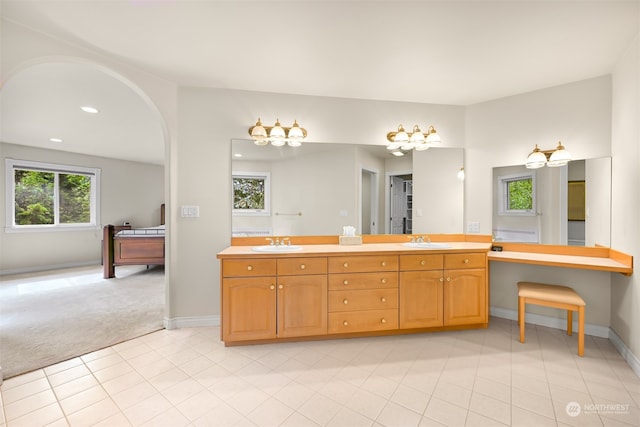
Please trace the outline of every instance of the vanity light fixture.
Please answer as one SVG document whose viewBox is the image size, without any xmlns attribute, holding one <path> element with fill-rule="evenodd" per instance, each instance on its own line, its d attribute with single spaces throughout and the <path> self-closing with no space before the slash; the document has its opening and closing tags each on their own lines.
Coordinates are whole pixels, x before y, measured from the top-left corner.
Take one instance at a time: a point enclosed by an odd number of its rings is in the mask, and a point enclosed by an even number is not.
<svg viewBox="0 0 640 427">
<path fill-rule="evenodd" d="M 404 128 L 402 124 L 400 124 L 397 131 L 394 131 L 387 133 L 387 148 L 390 150 L 395 150 L 399 149 L 407 151 L 413 149 L 420 151 L 426 150 L 432 146 L 432 144 L 442 142 L 434 126 L 429 126 L 426 132 L 423 132 L 418 125 L 415 124 L 411 132 L 407 132 Z"/>
<path fill-rule="evenodd" d="M 557 148 L 553 150 L 540 150 L 536 143 L 534 150 L 527 157 L 525 165 L 527 169 L 535 169 L 540 168 L 546 165 L 549 167 L 557 167 L 567 165 L 569 161 L 573 160 L 571 155 L 565 148 L 559 140 Z"/>
<path fill-rule="evenodd" d="M 307 135 L 306 129 L 300 127 L 295 119 L 292 127 L 283 127 L 277 118 L 274 126 L 263 126 L 259 117 L 255 125 L 250 127 L 248 131 L 255 144 L 262 146 L 267 145 L 270 143 L 274 146 L 282 146 L 286 144 L 292 147 L 297 147 L 301 146 L 301 142 Z"/>
</svg>

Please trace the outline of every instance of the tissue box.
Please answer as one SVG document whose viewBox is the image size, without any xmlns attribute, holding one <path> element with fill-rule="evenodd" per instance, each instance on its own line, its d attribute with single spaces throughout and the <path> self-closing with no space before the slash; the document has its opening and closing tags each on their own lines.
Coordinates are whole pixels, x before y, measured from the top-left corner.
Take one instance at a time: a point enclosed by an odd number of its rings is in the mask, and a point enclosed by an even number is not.
<svg viewBox="0 0 640 427">
<path fill-rule="evenodd" d="M 361 245 L 362 243 L 362 236 L 341 236 L 343 235 L 339 236 L 339 244 L 342 245 Z"/>
</svg>

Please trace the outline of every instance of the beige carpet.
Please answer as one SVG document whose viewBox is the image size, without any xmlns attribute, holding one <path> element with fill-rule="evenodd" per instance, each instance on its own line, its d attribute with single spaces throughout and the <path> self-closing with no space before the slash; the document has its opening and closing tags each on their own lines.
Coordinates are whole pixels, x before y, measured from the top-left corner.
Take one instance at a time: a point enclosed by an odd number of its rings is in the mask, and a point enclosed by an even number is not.
<svg viewBox="0 0 640 427">
<path fill-rule="evenodd" d="M 163 328 L 165 296 L 164 271 L 163 267 L 123 266 L 116 268 L 116 279 L 103 279 L 101 266 L 90 267 L 59 270 L 44 273 L 0 276 L 0 365 L 5 379 L 110 346 Z"/>
</svg>

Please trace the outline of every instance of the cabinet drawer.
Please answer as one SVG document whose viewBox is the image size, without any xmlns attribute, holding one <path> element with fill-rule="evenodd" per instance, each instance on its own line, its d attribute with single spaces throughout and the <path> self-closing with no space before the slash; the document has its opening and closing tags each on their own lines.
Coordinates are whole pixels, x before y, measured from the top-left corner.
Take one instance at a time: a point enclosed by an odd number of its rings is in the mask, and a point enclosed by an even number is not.
<svg viewBox="0 0 640 427">
<path fill-rule="evenodd" d="M 365 289 L 388 288 L 398 288 L 398 272 L 376 272 L 374 273 L 338 274 L 329 274 L 329 290 L 350 290 Z"/>
<path fill-rule="evenodd" d="M 329 291 L 328 310 L 330 312 L 366 310 L 394 309 L 398 307 L 398 293 L 397 289 L 373 289 L 369 290 L 335 291 Z"/>
<path fill-rule="evenodd" d="M 415 270 L 434 270 L 443 269 L 444 261 L 444 254 L 418 254 L 414 255 L 400 255 L 400 271 Z"/>
<path fill-rule="evenodd" d="M 277 260 L 277 272 L 278 276 L 289 275 L 327 274 L 327 259 L 322 257 L 317 258 L 285 258 Z"/>
<path fill-rule="evenodd" d="M 444 268 L 447 269 L 470 268 L 486 268 L 486 254 L 482 253 L 463 253 L 461 254 L 445 254 L 444 259 Z"/>
<path fill-rule="evenodd" d="M 367 272 L 382 271 L 398 271 L 398 255 L 373 255 L 371 256 L 359 256 L 337 257 L 330 257 L 328 261 L 329 269 L 329 273 Z"/>
<path fill-rule="evenodd" d="M 328 330 L 329 334 L 350 333 L 372 331 L 398 329 L 398 309 L 390 309 L 388 310 L 376 310 L 362 311 L 340 312 L 328 313 Z"/>
<path fill-rule="evenodd" d="M 236 277 L 259 276 L 272 276 L 276 275 L 276 259 L 237 259 L 223 260 L 222 267 L 223 277 Z"/>
</svg>

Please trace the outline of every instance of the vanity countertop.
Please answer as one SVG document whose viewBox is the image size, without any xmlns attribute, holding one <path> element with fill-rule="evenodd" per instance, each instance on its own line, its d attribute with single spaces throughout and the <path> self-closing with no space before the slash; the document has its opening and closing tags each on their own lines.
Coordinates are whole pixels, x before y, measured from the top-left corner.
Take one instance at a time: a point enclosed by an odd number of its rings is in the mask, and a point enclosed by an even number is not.
<svg viewBox="0 0 640 427">
<path fill-rule="evenodd" d="M 391 252 L 404 255 L 423 253 L 488 252 L 491 247 L 491 243 L 475 242 L 439 242 L 438 243 L 447 245 L 447 248 L 414 248 L 406 246 L 402 243 L 367 243 L 359 245 L 319 244 L 302 245 L 300 250 L 288 252 L 260 252 L 253 250 L 253 246 L 230 246 L 218 253 L 217 256 L 220 259 L 242 257 L 240 258 L 255 257 L 292 257 L 315 256 L 362 255 L 384 254 Z"/>
</svg>

